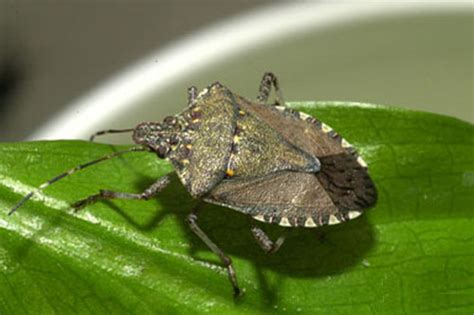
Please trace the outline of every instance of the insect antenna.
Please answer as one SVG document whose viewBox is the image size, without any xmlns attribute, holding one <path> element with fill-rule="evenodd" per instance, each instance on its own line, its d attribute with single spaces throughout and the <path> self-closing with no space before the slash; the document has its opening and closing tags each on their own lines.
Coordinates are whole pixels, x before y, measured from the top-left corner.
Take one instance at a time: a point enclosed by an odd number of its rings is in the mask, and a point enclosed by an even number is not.
<svg viewBox="0 0 474 315">
<path fill-rule="evenodd" d="M 92 142 L 98 136 L 114 133 L 121 133 L 130 132 L 134 131 L 134 128 L 130 128 L 128 129 L 112 129 L 102 130 L 95 133 L 90 136 L 89 140 Z"/>
<path fill-rule="evenodd" d="M 43 190 L 50 185 L 56 182 L 65 177 L 73 174 L 83 169 L 96 164 L 113 158 L 126 153 L 133 152 L 148 151 L 148 149 L 144 147 L 133 147 L 128 149 L 119 151 L 106 155 L 102 157 L 88 162 L 77 166 L 47 181 L 42 184 L 35 190 L 29 193 L 23 198 L 9 211 L 8 215 L 11 215 L 35 194 Z"/>
</svg>

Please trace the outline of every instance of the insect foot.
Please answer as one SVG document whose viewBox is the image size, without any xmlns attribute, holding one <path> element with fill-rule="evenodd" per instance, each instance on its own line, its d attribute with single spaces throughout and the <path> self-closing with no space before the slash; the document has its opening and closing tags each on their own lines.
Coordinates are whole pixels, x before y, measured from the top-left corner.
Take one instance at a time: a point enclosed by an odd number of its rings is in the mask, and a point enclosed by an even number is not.
<svg viewBox="0 0 474 315">
<path fill-rule="evenodd" d="M 285 106 L 277 77 L 268 71 L 264 76 L 259 87 L 258 101 L 252 101 L 233 93 L 230 89 L 217 82 L 199 92 L 193 87 L 188 90 L 188 104 L 180 114 L 166 117 L 162 122 L 142 122 L 134 128 L 122 129 L 108 129 L 92 134 L 91 140 L 98 136 L 110 133 L 132 132 L 132 138 L 137 146 L 110 154 L 75 167 L 47 181 L 21 199 L 8 213 L 12 214 L 37 192 L 66 177 L 93 165 L 127 153 L 147 151 L 171 162 L 179 179 L 191 196 L 198 200 L 226 207 L 249 216 L 256 220 L 289 228 L 316 228 L 320 226 L 338 224 L 356 218 L 377 202 L 377 191 L 369 175 L 367 164 L 352 145 L 326 124 L 313 117 Z M 169 184 L 168 175 L 160 178 L 142 193 L 132 193 L 103 190 L 73 204 L 76 211 L 103 199 L 124 199 L 149 200 Z M 218 257 L 226 268 L 235 296 L 242 295 L 231 259 L 208 237 L 198 224 L 198 213 L 196 209 L 186 218 L 190 228 Z M 263 250 L 268 253 L 276 252 L 284 243 L 285 237 L 281 236 L 274 243 L 261 229 L 253 227 L 251 231 L 255 239 Z M 275 89 L 277 100 L 271 104 L 267 104 L 272 87 Z"/>
<path fill-rule="evenodd" d="M 187 218 L 187 222 L 192 230 L 220 259 L 224 265 L 227 269 L 228 275 L 234 291 L 234 296 L 236 297 L 241 296 L 242 292 L 238 285 L 236 275 L 234 268 L 232 264 L 232 260 L 209 238 L 197 224 L 197 208 L 192 212 L 194 213 L 189 214 Z"/>
</svg>

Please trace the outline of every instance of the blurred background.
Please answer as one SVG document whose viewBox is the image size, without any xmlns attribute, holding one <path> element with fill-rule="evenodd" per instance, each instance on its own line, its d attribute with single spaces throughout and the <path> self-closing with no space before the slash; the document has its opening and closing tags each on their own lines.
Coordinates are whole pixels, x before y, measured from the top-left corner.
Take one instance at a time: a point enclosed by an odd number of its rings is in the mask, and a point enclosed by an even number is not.
<svg viewBox="0 0 474 315">
<path fill-rule="evenodd" d="M 79 97 L 130 64 L 156 49 L 165 46 L 172 41 L 218 20 L 225 19 L 229 16 L 250 10 L 265 3 L 264 1 L 182 1 L 62 1 L 12 1 L 0 0 L 0 141 L 11 140 L 22 140 L 73 100 Z"/>
<path fill-rule="evenodd" d="M 200 88 L 219 80 L 237 93 L 255 99 L 262 72 L 271 70 L 279 76 L 286 100 L 331 100 L 369 102 L 406 107 L 442 113 L 474 122 L 473 79 L 473 10 L 471 2 L 381 3 L 356 2 L 326 3 L 316 2 L 226 1 L 12 1 L 0 0 L 0 141 L 14 141 L 26 139 L 83 138 L 98 129 L 129 127 L 143 120 L 158 120 L 167 114 L 179 112 L 186 104 L 186 87 L 195 84 Z"/>
</svg>

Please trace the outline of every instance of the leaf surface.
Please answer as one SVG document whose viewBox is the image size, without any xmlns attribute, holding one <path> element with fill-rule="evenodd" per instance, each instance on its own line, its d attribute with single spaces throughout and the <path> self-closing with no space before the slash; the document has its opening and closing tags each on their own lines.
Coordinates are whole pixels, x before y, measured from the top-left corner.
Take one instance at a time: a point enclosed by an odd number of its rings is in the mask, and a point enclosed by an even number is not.
<svg viewBox="0 0 474 315">
<path fill-rule="evenodd" d="M 290 105 L 324 121 L 355 146 L 366 161 L 379 192 L 378 204 L 360 218 L 343 224 L 316 229 L 290 229 L 288 239 L 279 252 L 270 256 L 264 254 L 253 240 L 249 228 L 252 222 L 260 225 L 275 239 L 286 228 L 261 224 L 227 208 L 204 205 L 199 224 L 233 260 L 240 286 L 247 292 L 243 298 L 234 301 L 226 273 L 219 261 L 187 227 L 185 219 L 195 204 L 174 175 L 171 184 L 153 200 L 100 202 L 74 214 L 68 205 L 102 189 L 139 193 L 161 176 L 173 171 L 170 164 L 149 153 L 131 153 L 79 172 L 51 186 L 27 203 L 12 216 L 7 216 L 8 210 L 34 187 L 72 167 L 121 148 L 112 146 L 78 141 L 0 143 L 0 314 L 135 314 L 174 313 L 255 314 L 271 313 L 294 314 L 468 314 L 474 312 L 474 129 L 472 125 L 458 120 L 433 114 L 358 103 L 307 102 Z"/>
</svg>

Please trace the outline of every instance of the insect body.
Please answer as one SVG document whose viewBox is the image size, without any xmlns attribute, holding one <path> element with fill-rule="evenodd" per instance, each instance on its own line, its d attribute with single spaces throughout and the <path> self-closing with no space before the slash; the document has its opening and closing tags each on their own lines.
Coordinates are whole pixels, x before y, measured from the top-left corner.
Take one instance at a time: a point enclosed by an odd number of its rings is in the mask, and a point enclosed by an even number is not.
<svg viewBox="0 0 474 315">
<path fill-rule="evenodd" d="M 314 227 L 343 222 L 359 216 L 363 210 L 375 204 L 377 196 L 375 188 L 367 172 L 367 166 L 351 145 L 325 124 L 303 113 L 281 106 L 283 102 L 276 77 L 271 73 L 266 73 L 261 81 L 258 102 L 252 102 L 234 94 L 220 83 L 215 83 L 197 94 L 194 87 L 190 88 L 188 106 L 181 114 L 165 118 L 162 123 L 145 122 L 132 129 L 100 131 L 90 138 L 107 133 L 133 131 L 133 139 L 139 146 L 104 157 L 79 166 L 42 184 L 38 189 L 43 189 L 56 181 L 81 169 L 121 154 L 133 151 L 149 151 L 171 161 L 180 180 L 192 196 L 206 202 L 228 207 L 249 215 L 257 220 L 289 227 Z M 163 189 L 169 182 L 168 175 L 159 179 L 141 194 L 136 194 L 103 190 L 72 205 L 76 210 L 102 199 L 149 199 Z M 240 291 L 231 261 L 197 224 L 197 208 L 187 217 L 190 227 L 222 261 L 226 266 L 235 294 L 239 295 Z M 251 231 L 259 244 L 265 252 L 276 252 L 284 241 L 284 236 L 273 242 L 258 226 L 252 226 Z M 265 105 L 272 85 L 277 91 L 277 102 L 273 105 Z M 33 192 L 24 197 L 9 213 L 12 213 L 32 196 Z"/>
</svg>

